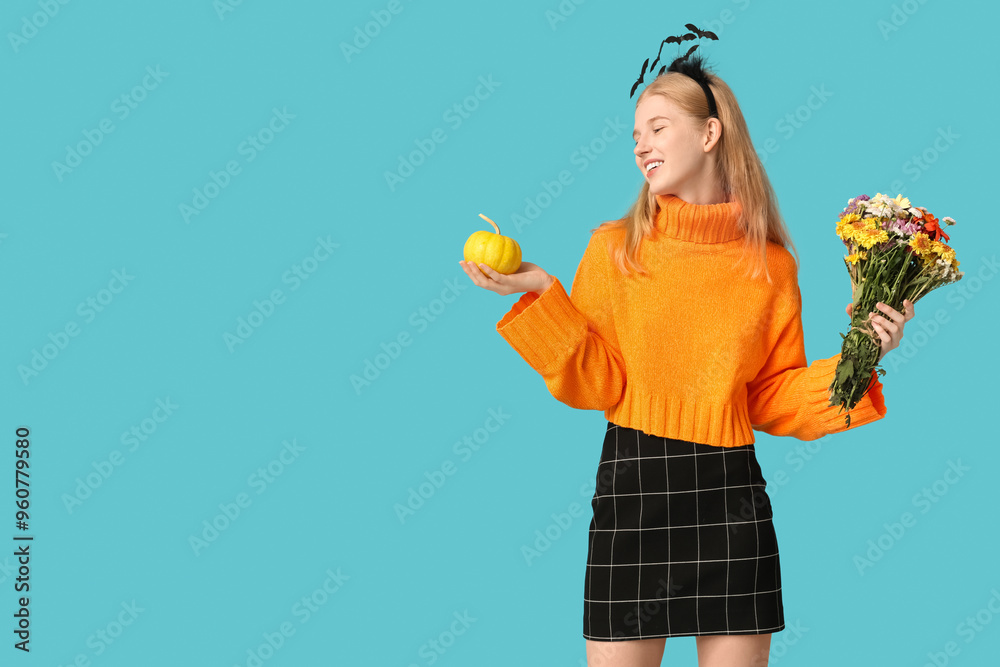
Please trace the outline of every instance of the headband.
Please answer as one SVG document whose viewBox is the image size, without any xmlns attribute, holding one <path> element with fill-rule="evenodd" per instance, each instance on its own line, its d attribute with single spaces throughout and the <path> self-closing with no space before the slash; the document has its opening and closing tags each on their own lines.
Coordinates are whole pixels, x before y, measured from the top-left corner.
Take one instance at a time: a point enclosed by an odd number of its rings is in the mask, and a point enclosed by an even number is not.
<svg viewBox="0 0 1000 667">
<path fill-rule="evenodd" d="M 668 66 L 662 65 L 657 76 L 667 71 L 683 74 L 691 78 L 701 86 L 706 95 L 709 111 L 709 116 L 718 118 L 716 103 L 707 78 L 703 59 L 699 56 L 690 57 L 699 45 L 695 44 L 684 55 L 677 58 Z M 678 36 L 671 36 L 662 41 L 656 57 L 648 71 L 652 73 L 660 59 L 660 55 L 664 44 L 671 43 L 681 44 L 683 42 L 701 38 L 707 38 L 718 41 L 718 36 L 713 32 L 701 30 L 689 23 L 684 25 L 691 32 Z M 633 96 L 639 84 L 643 82 L 649 63 L 648 57 L 644 62 L 639 77 L 632 86 L 629 98 Z"/>
</svg>

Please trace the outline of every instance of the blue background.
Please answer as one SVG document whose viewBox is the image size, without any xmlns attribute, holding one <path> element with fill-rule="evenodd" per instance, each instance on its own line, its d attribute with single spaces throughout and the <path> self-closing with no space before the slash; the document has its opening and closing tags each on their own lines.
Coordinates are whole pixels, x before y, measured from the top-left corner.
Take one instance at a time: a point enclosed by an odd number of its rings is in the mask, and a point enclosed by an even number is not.
<svg viewBox="0 0 1000 667">
<path fill-rule="evenodd" d="M 162 3 L 13 0 L 2 6 L 3 218 L 0 224 L 2 443 L 0 608 L 3 664 L 202 665 L 264 665 L 585 665 L 582 606 L 590 496 L 605 426 L 601 412 L 573 410 L 552 398 L 541 379 L 494 330 L 514 299 L 476 288 L 457 264 L 466 238 L 489 216 L 520 243 L 525 257 L 570 284 L 592 227 L 623 215 L 643 182 L 633 162 L 631 83 L 663 38 L 691 21 L 721 38 L 704 46 L 710 63 L 735 91 L 801 257 L 800 281 L 809 361 L 838 353 L 851 289 L 833 223 L 852 195 L 901 192 L 957 226 L 948 229 L 967 276 L 919 301 L 901 346 L 885 358 L 886 419 L 811 443 L 757 433 L 757 451 L 776 515 L 788 629 L 772 637 L 771 665 L 924 664 L 954 641 L 950 664 L 987 665 L 1000 648 L 1000 584 L 995 476 L 1000 458 L 992 416 L 997 402 L 995 223 L 996 108 L 996 6 L 971 2 L 904 3 L 600 2 L 243 2 L 224 10 L 209 0 Z M 19 425 L 31 429 L 31 653 L 13 650 L 14 432 Z M 694 664 L 695 639 L 669 639 L 664 664 Z M 554 199 L 537 198 L 565 169 L 573 179 Z M 557 536 L 532 560 L 521 552 L 547 530 Z M 423 483 L 423 505 L 402 519 L 397 511 Z M 79 145 L 86 154 L 68 171 L 53 166 Z M 585 510 L 563 529 L 553 519 L 575 503 Z M 529 225 L 515 225 L 532 199 L 544 204 Z M 914 519 L 897 538 L 888 529 L 907 511 Z M 968 468 L 953 484 L 943 481 L 951 461 Z M 404 179 L 386 181 L 423 144 Z M 608 122 L 626 127 L 608 142 L 597 141 Z M 886 547 L 862 570 L 870 542 Z M 234 344 L 240 318 L 257 323 Z M 491 410 L 504 416 L 501 427 L 489 433 Z M 140 99 L 124 117 L 122 95 Z M 980 613 L 979 631 L 959 625 Z M 134 426 L 146 439 L 122 439 Z"/>
</svg>

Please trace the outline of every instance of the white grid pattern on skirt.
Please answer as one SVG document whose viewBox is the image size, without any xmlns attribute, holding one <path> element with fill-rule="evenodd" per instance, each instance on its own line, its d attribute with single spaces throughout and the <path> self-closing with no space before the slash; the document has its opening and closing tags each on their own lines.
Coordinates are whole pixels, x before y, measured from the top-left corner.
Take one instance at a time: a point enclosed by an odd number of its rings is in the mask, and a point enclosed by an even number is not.
<svg viewBox="0 0 1000 667">
<path fill-rule="evenodd" d="M 606 435 L 594 498 L 595 519 L 591 522 L 586 586 L 591 595 L 585 595 L 585 638 L 598 640 L 635 639 L 671 636 L 721 634 L 758 634 L 783 630 L 779 560 L 769 505 L 752 446 L 725 448 L 660 438 L 609 423 L 608 431 L 614 429 L 614 456 L 607 457 L 609 441 Z M 644 475 L 658 472 L 648 467 L 659 455 L 649 455 L 650 441 L 662 440 L 664 469 L 662 481 L 655 473 L 644 485 Z M 690 457 L 695 479 L 689 480 L 669 470 L 670 462 L 683 471 L 681 461 Z M 626 432 L 635 434 L 635 456 L 622 451 L 618 436 Z M 672 593 L 671 567 L 680 572 L 681 588 L 694 589 L 678 596 Z M 601 492 L 600 468 L 613 470 L 610 493 Z M 594 630 L 594 610 L 607 606 L 607 626 Z M 744 506 L 744 517 L 730 514 L 731 502 L 738 498 Z M 761 581 L 761 561 L 773 563 L 773 574 Z M 702 515 L 699 506 L 711 510 L 705 518 L 718 518 L 719 509 L 726 520 L 699 522 Z M 701 487 L 700 479 L 720 478 L 727 483 Z M 630 477 L 616 472 L 621 464 L 636 466 Z M 733 575 L 733 563 L 753 563 L 753 571 L 743 568 Z M 745 479 L 741 467 L 729 466 L 727 459 L 746 461 Z M 752 516 L 746 516 L 747 497 L 752 497 Z M 635 631 L 624 631 L 621 624 L 631 625 L 635 615 Z M 691 482 L 678 489 L 669 488 L 679 480 Z M 753 541 L 743 531 L 753 523 Z M 694 564 L 693 577 L 680 566 Z M 691 531 L 694 539 L 694 559 L 689 552 Z M 599 515 L 611 527 L 597 527 Z M 665 559 L 647 557 L 666 550 Z M 707 543 L 702 539 L 703 528 L 716 530 L 706 533 Z M 678 530 L 683 537 L 664 539 Z M 725 563 L 724 582 L 722 569 L 711 563 Z M 693 611 L 682 601 L 694 600 Z M 719 534 L 719 527 L 725 527 L 725 541 Z M 620 488 L 623 482 L 637 488 Z M 646 447 L 640 447 L 640 438 L 645 438 Z M 710 498 L 723 501 L 712 506 Z M 730 540 L 730 533 L 743 538 Z M 732 553 L 735 545 L 743 553 Z M 651 586 L 661 584 L 655 593 Z M 678 509 L 671 510 L 671 499 Z M 606 511 L 609 502 L 614 512 Z"/>
</svg>

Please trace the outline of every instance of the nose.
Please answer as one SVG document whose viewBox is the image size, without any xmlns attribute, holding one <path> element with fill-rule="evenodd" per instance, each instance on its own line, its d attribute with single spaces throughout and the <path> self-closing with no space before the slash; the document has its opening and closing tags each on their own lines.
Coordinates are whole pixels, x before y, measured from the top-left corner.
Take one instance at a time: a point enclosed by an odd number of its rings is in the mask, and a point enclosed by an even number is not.
<svg viewBox="0 0 1000 667">
<path fill-rule="evenodd" d="M 649 151 L 645 140 L 641 137 L 638 139 L 634 149 L 635 156 L 640 156 Z"/>
</svg>

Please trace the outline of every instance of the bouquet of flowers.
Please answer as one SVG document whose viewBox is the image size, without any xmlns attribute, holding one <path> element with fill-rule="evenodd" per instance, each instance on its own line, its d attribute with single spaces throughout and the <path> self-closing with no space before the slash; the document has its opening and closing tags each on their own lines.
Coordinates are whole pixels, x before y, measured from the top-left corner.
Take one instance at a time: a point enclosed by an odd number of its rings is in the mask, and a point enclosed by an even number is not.
<svg viewBox="0 0 1000 667">
<path fill-rule="evenodd" d="M 908 199 L 898 194 L 894 199 L 879 193 L 873 199 L 863 194 L 850 200 L 837 221 L 836 232 L 849 252 L 844 260 L 852 281 L 853 304 L 850 331 L 843 337 L 842 354 L 829 390 L 831 406 L 839 404 L 849 412 L 862 398 L 876 378 L 872 371 L 885 376 L 885 370 L 878 365 L 882 342 L 868 319 L 868 312 L 878 312 L 874 304 L 880 301 L 903 313 L 903 299 L 914 303 L 934 289 L 960 279 L 965 274 L 959 270 L 954 250 L 945 243 L 949 238 L 940 225 L 938 219 L 922 207 L 912 207 Z M 944 226 L 956 224 L 951 217 L 943 217 Z M 845 423 L 851 425 L 849 413 Z"/>
</svg>

